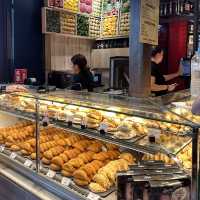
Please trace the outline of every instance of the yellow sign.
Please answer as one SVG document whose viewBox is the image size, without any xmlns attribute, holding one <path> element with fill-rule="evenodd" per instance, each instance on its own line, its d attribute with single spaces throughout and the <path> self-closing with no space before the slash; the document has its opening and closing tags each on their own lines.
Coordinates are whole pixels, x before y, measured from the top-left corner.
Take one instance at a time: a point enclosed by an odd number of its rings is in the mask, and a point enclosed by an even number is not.
<svg viewBox="0 0 200 200">
<path fill-rule="evenodd" d="M 140 42 L 143 43 L 154 45 L 158 45 L 158 35 L 159 17 L 159 6 L 160 0 L 141 0 L 141 5 L 140 24 Z"/>
</svg>

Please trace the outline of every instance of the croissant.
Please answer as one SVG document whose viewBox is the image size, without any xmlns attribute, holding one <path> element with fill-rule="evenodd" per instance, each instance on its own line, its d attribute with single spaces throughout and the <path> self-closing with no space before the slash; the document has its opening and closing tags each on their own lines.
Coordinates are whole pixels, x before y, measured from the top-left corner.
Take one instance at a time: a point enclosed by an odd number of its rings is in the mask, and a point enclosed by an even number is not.
<svg viewBox="0 0 200 200">
<path fill-rule="evenodd" d="M 128 163 L 133 164 L 135 160 L 131 153 L 122 153 L 120 156 L 120 158 L 126 160 Z"/>
<path fill-rule="evenodd" d="M 42 161 L 43 163 L 47 165 L 48 165 L 52 162 L 51 161 L 47 159 L 44 157 L 43 156 Z"/>
<path fill-rule="evenodd" d="M 68 155 L 66 156 L 70 159 L 74 158 L 80 154 L 81 153 L 80 150 L 76 149 L 71 149 L 63 152 L 65 153 L 63 154 Z"/>
<path fill-rule="evenodd" d="M 90 179 L 87 174 L 84 170 L 78 169 L 80 170 L 76 170 L 73 174 L 73 176 L 76 178 L 74 179 L 79 179 L 85 181 L 90 182 Z"/>
<path fill-rule="evenodd" d="M 88 151 L 90 152 L 83 153 L 79 155 L 78 154 L 78 158 L 82 160 L 85 164 L 93 160 L 93 158 L 94 152 Z"/>
<path fill-rule="evenodd" d="M 110 151 L 106 152 L 101 152 L 97 154 L 96 153 L 93 157 L 94 160 L 106 161 L 105 160 L 109 159 L 114 160 L 112 159 L 117 159 L 119 155 L 119 151 Z"/>
<path fill-rule="evenodd" d="M 92 183 L 89 184 L 89 188 L 92 192 L 97 193 L 102 193 L 107 191 L 107 190 L 97 183 L 92 182 Z"/>
<path fill-rule="evenodd" d="M 78 149 L 83 152 L 84 150 L 85 152 L 85 150 L 91 143 L 91 141 L 89 140 L 84 140 L 80 141 L 72 145 L 73 147 Z"/>
<path fill-rule="evenodd" d="M 85 180 L 75 179 L 74 178 L 74 182 L 78 185 L 81 186 L 85 186 L 89 185 L 89 182 Z"/>
<path fill-rule="evenodd" d="M 21 148 L 17 145 L 12 145 L 10 149 L 13 151 L 19 151 L 20 149 Z"/>
<path fill-rule="evenodd" d="M 63 165 L 62 169 L 68 172 L 72 173 L 76 171 L 76 168 L 74 166 L 67 163 Z"/>
<path fill-rule="evenodd" d="M 65 154 L 61 154 L 61 155 L 55 157 L 51 160 L 51 164 L 52 163 L 58 166 L 62 167 L 64 164 L 64 163 L 68 161 L 68 158 Z"/>
<path fill-rule="evenodd" d="M 66 177 L 71 177 L 72 175 L 73 174 L 67 171 L 63 170 L 62 169 L 61 174 Z"/>
<path fill-rule="evenodd" d="M 98 142 L 96 142 L 92 144 L 86 149 L 89 151 L 91 151 L 97 153 L 101 151 L 102 149 L 102 145 L 103 147 L 102 143 Z"/>
<path fill-rule="evenodd" d="M 61 167 L 52 163 L 51 165 L 50 163 L 50 169 L 54 171 L 58 171 L 62 168 Z"/>
<path fill-rule="evenodd" d="M 93 179 L 93 181 L 100 185 L 101 186 L 106 189 L 109 189 L 112 185 L 112 184 L 107 176 L 106 176 L 102 174 L 99 173 L 95 175 Z"/>
<path fill-rule="evenodd" d="M 66 143 L 68 146 L 72 146 L 73 144 L 77 142 L 83 138 L 82 136 L 74 135 L 70 136 L 69 138 L 65 139 Z"/>
<path fill-rule="evenodd" d="M 118 150 L 120 148 L 118 146 L 110 143 L 106 143 L 105 145 L 108 151 L 109 150 Z"/>
</svg>

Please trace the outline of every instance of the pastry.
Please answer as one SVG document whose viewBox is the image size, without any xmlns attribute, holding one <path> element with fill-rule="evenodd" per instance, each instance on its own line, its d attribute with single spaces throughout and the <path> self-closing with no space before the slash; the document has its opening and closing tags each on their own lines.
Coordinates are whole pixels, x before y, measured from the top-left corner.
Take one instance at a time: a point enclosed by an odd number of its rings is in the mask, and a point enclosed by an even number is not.
<svg viewBox="0 0 200 200">
<path fill-rule="evenodd" d="M 93 179 L 93 181 L 97 183 L 101 186 L 106 189 L 109 189 L 112 185 L 112 183 L 110 183 L 109 178 L 106 176 L 102 174 L 99 173 L 95 175 Z"/>
<path fill-rule="evenodd" d="M 52 162 L 51 161 L 47 159 L 44 157 L 43 156 L 42 161 L 43 163 L 47 165 L 48 165 Z"/>
<path fill-rule="evenodd" d="M 19 151 L 20 149 L 21 148 L 17 145 L 13 145 L 9 148 L 13 151 Z"/>
<path fill-rule="evenodd" d="M 93 142 L 89 140 L 82 140 L 72 145 L 73 147 L 78 149 L 83 152 L 84 150 L 85 152 L 85 149 Z"/>
<path fill-rule="evenodd" d="M 129 164 L 133 164 L 135 160 L 132 154 L 130 153 L 122 153 L 121 155 L 120 153 L 120 158 L 126 160 Z"/>
<path fill-rule="evenodd" d="M 65 153 L 63 154 L 67 155 L 67 156 L 69 160 L 76 157 L 77 156 L 81 153 L 80 150 L 76 149 L 71 149 L 63 152 Z"/>
<path fill-rule="evenodd" d="M 108 151 L 109 150 L 118 150 L 119 148 L 117 145 L 109 143 L 106 143 L 105 145 Z"/>
<path fill-rule="evenodd" d="M 92 192 L 97 193 L 102 193 L 107 191 L 107 190 L 97 183 L 92 182 L 92 183 L 89 184 L 89 188 Z"/>
<path fill-rule="evenodd" d="M 103 118 L 101 113 L 98 111 L 94 110 L 90 110 L 90 111 L 87 115 L 88 118 L 97 119 L 95 120 L 102 121 L 102 117 Z"/>
<path fill-rule="evenodd" d="M 85 180 L 76 179 L 75 177 L 74 181 L 77 185 L 81 186 L 85 186 L 89 185 L 89 182 Z"/>
<path fill-rule="evenodd" d="M 102 149 L 103 144 L 99 142 L 96 142 L 87 147 L 87 150 L 90 151 L 97 153 L 101 151 Z"/>
<path fill-rule="evenodd" d="M 87 174 L 84 170 L 78 169 L 80 170 L 76 170 L 73 174 L 73 175 L 75 178 L 76 179 L 82 180 L 85 181 L 90 182 L 90 179 Z"/>
<path fill-rule="evenodd" d="M 62 168 L 60 166 L 53 164 L 51 164 L 50 167 L 51 170 L 56 171 L 58 171 Z"/>
<path fill-rule="evenodd" d="M 67 172 L 69 171 L 61 170 L 61 174 L 66 177 L 71 177 L 73 173 Z"/>
</svg>

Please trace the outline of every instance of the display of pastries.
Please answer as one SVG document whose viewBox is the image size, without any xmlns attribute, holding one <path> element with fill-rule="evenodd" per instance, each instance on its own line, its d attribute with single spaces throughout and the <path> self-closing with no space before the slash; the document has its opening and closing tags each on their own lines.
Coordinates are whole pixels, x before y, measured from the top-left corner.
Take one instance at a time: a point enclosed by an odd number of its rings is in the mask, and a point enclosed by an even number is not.
<svg viewBox="0 0 200 200">
<path fill-rule="evenodd" d="M 167 164 L 173 164 L 176 162 L 173 160 L 168 156 L 161 153 L 157 153 L 156 155 L 146 154 L 143 156 L 143 160 L 149 160 L 162 161 L 166 163 Z"/>
<path fill-rule="evenodd" d="M 137 162 L 131 153 L 122 153 L 124 149 L 112 144 L 99 141 L 75 134 L 71 132 L 49 126 L 50 127 L 40 128 L 40 158 L 44 166 L 49 168 L 54 171 L 61 173 L 61 176 L 72 177 L 74 182 L 80 186 L 87 186 L 92 192 L 99 193 L 108 191 L 111 187 L 115 185 L 117 173 L 124 170 L 128 170 L 129 166 Z M 85 122 L 86 128 L 98 130 L 103 123 L 107 125 L 107 136 L 124 140 L 129 140 L 137 136 L 141 136 L 146 138 L 150 128 L 156 129 L 160 131 L 160 135 L 157 143 L 161 144 L 171 151 L 175 151 L 189 140 L 189 137 L 177 135 L 188 130 L 185 126 L 136 117 L 128 117 L 118 113 L 120 109 L 115 112 L 102 111 L 100 106 L 97 110 L 73 105 L 66 105 L 59 103 L 47 104 L 43 100 L 41 103 L 41 116 L 47 114 L 51 119 L 55 119 L 66 122 L 70 119 L 75 127 Z M 36 160 L 36 143 L 35 134 L 36 130 L 34 122 L 21 121 L 14 125 L 4 128 L 0 128 L 0 143 L 4 145 L 12 151 L 19 153 L 19 155 L 25 156 L 32 160 Z M 29 113 L 35 112 L 34 102 L 22 97 L 5 96 L 0 104 L 8 106 L 11 102 L 12 108 Z M 190 169 L 192 164 L 191 159 L 191 145 L 181 151 L 177 156 L 185 168 Z M 142 160 L 157 160 L 163 161 L 168 164 L 173 164 L 176 162 L 166 155 L 160 153 L 153 155 L 144 155 Z M 164 113 L 167 120 L 178 120 L 178 118 L 169 113 Z M 180 109 L 179 114 L 186 114 L 188 113 Z M 6 99 L 9 103 L 5 103 Z M 190 118 L 194 116 L 188 115 Z"/>
<path fill-rule="evenodd" d="M 125 153 L 120 155 L 120 159 L 112 161 L 111 161 L 106 165 L 100 169 L 99 169 L 97 174 L 93 177 L 92 181 L 89 186 L 89 189 L 93 192 L 97 193 L 104 192 L 111 188 L 115 183 L 116 185 L 116 178 L 117 172 L 122 171 L 128 170 L 129 166 L 130 165 L 134 163 L 134 159 L 131 153 Z"/>
</svg>

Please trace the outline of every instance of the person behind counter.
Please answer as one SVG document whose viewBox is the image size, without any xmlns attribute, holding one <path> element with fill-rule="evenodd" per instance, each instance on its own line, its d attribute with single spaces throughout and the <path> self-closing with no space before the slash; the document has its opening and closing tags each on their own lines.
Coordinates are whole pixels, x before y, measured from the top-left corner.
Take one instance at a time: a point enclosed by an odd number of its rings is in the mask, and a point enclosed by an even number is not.
<svg viewBox="0 0 200 200">
<path fill-rule="evenodd" d="M 90 92 L 92 92 L 93 91 L 94 83 L 93 79 L 94 81 L 93 75 L 90 71 L 90 70 L 87 66 L 87 60 L 85 56 L 80 54 L 76 54 L 78 55 L 74 55 L 71 59 L 71 61 L 73 65 L 73 69 L 74 73 L 72 85 L 71 89 L 74 90 L 82 90 L 86 89 Z"/>
<path fill-rule="evenodd" d="M 162 74 L 159 64 L 163 61 L 164 53 L 163 49 L 159 48 L 161 47 L 157 47 L 152 51 L 151 58 L 151 92 L 157 96 L 163 95 L 169 92 L 174 91 L 177 86 L 177 84 L 176 83 L 168 85 L 167 82 L 179 76 L 180 74 L 179 70 L 177 73 L 176 73 L 165 75 Z"/>
</svg>

